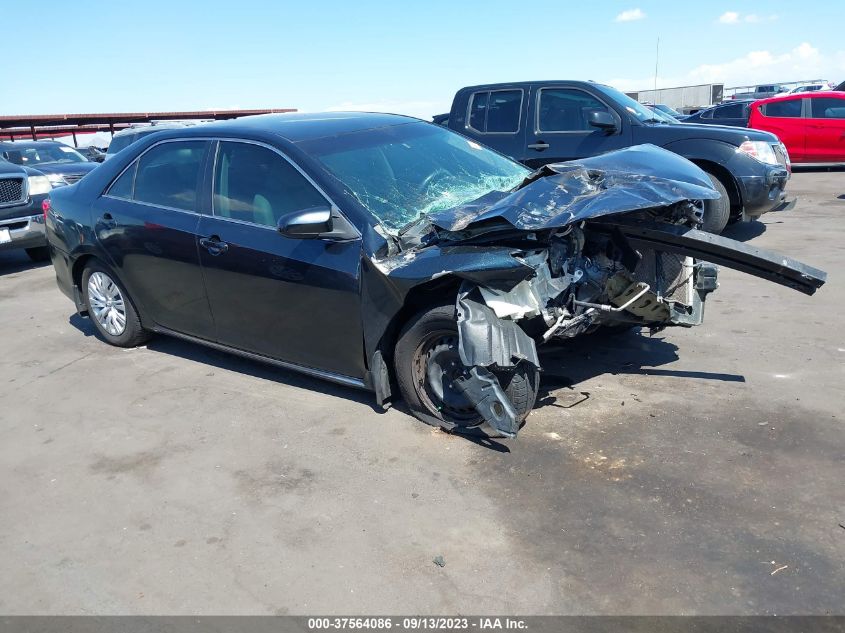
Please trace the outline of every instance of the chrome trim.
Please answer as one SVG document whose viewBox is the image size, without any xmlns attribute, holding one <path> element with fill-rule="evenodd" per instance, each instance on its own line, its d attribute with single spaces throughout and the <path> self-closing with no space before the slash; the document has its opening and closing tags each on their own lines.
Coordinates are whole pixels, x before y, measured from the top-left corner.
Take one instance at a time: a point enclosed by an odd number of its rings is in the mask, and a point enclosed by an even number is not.
<svg viewBox="0 0 845 633">
<path fill-rule="evenodd" d="M 612 106 L 603 99 L 581 88 L 570 86 L 562 85 L 560 86 L 546 86 L 537 89 L 535 98 L 534 127 L 534 134 L 578 134 L 585 135 L 594 133 L 598 128 L 591 130 L 561 130 L 557 131 L 545 130 L 541 130 L 539 120 L 541 95 L 544 90 L 572 90 L 581 92 L 595 99 L 603 104 L 616 120 L 618 127 L 617 133 L 621 133 L 622 125 L 623 122 L 621 117 Z"/>
<path fill-rule="evenodd" d="M 159 333 L 178 338 L 191 342 L 260 362 L 276 366 L 326 380 L 346 386 L 369 390 L 363 380 L 337 373 L 296 364 L 243 350 L 176 331 L 157 325 L 153 330 Z"/>
<path fill-rule="evenodd" d="M 198 216 L 203 215 L 198 212 L 175 208 L 164 205 L 155 204 L 132 199 L 122 198 L 105 194 L 100 197 L 103 198 L 107 198 L 112 200 L 116 200 L 144 206 L 157 209 L 177 212 L 194 216 Z"/>
<path fill-rule="evenodd" d="M 525 92 L 523 88 L 500 88 L 498 89 L 479 90 L 470 94 L 465 119 L 465 128 L 479 134 L 490 135 L 511 135 L 518 134 L 521 130 L 521 125 L 523 106 L 525 99 Z M 514 92 L 516 91 L 520 92 L 520 103 L 517 130 L 512 132 L 490 132 L 478 130 L 470 125 L 470 117 L 473 99 L 476 95 L 484 93 L 488 94 L 488 101 L 485 114 L 485 127 L 487 127 L 487 118 L 489 111 L 489 107 L 490 95 L 495 92 Z"/>
</svg>

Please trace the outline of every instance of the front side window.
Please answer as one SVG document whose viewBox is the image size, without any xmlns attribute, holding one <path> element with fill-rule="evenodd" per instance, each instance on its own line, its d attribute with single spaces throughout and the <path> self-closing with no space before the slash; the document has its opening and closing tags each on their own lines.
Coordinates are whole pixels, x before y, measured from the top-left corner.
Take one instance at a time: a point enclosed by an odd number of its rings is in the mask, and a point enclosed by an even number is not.
<svg viewBox="0 0 845 633">
<path fill-rule="evenodd" d="M 138 162 L 133 199 L 140 202 L 194 212 L 196 208 L 199 175 L 206 146 L 206 141 L 178 141 L 163 143 L 152 148 L 141 156 Z"/>
<path fill-rule="evenodd" d="M 303 175 L 279 154 L 265 147 L 248 143 L 220 141 L 214 177 L 213 204 L 214 215 L 268 226 L 275 227 L 282 216 L 292 212 L 328 204 L 326 200 Z"/>
<path fill-rule="evenodd" d="M 553 132 L 570 132 L 593 131 L 597 129 L 589 124 L 589 114 L 596 110 L 609 112 L 608 108 L 600 100 L 579 89 L 554 88 L 556 89 L 544 89 L 540 92 L 538 116 L 538 126 L 540 131 Z"/>
<path fill-rule="evenodd" d="M 741 118 L 743 114 L 744 104 L 738 103 L 734 103 L 714 109 L 713 116 L 714 119 L 737 118 Z"/>
<path fill-rule="evenodd" d="M 787 100 L 773 101 L 764 105 L 763 110 L 763 114 L 768 117 L 800 118 L 802 115 L 802 99 Z"/>
<path fill-rule="evenodd" d="M 474 93 L 471 98 L 469 112 L 469 126 L 476 131 L 484 133 L 514 133 L 518 131 L 521 114 L 522 96 L 522 90 L 498 90 Z"/>
<path fill-rule="evenodd" d="M 845 99 L 841 99 L 826 97 L 824 98 L 815 98 L 811 99 L 812 113 L 812 118 L 837 119 L 845 119 Z"/>
</svg>

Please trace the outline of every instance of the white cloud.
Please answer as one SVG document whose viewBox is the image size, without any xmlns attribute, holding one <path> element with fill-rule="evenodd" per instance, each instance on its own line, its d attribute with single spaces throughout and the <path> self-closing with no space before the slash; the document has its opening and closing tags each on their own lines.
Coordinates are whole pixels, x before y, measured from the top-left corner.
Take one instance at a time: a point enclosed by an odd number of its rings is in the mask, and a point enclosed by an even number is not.
<svg viewBox="0 0 845 633">
<path fill-rule="evenodd" d="M 737 58 L 720 63 L 704 64 L 694 67 L 683 73 L 672 76 L 658 77 L 657 84 L 659 88 L 673 87 L 709 83 L 724 83 L 726 87 L 756 84 L 814 79 L 823 79 L 837 81 L 845 75 L 845 49 L 826 54 L 808 42 L 804 42 L 787 51 L 777 51 L 763 50 L 751 51 Z M 620 89 L 627 91 L 648 89 L 654 86 L 654 76 L 643 78 L 621 78 L 607 82 Z"/>
<path fill-rule="evenodd" d="M 615 19 L 615 22 L 627 22 L 640 20 L 645 18 L 646 14 L 639 8 L 635 8 L 624 11 L 618 14 Z"/>
<path fill-rule="evenodd" d="M 774 14 L 766 16 L 762 16 L 755 14 L 748 14 L 744 16 L 737 12 L 731 11 L 727 11 L 718 18 L 718 23 L 733 25 L 743 22 L 748 23 L 760 23 L 770 21 L 778 20 L 778 15 Z"/>
</svg>

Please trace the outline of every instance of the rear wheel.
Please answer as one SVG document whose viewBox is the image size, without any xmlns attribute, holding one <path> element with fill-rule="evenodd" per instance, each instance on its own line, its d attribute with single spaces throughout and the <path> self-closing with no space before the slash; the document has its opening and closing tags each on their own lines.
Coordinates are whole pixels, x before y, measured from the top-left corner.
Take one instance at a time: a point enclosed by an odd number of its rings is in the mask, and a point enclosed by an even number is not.
<svg viewBox="0 0 845 633">
<path fill-rule="evenodd" d="M 397 343 L 394 358 L 397 381 L 403 398 L 414 415 L 426 423 L 439 426 L 449 431 L 485 437 L 501 435 L 486 425 L 467 398 L 457 387 L 454 381 L 465 369 L 458 352 L 459 343 L 454 304 L 435 307 L 418 313 L 404 326 Z M 532 365 L 522 362 L 516 368 L 494 372 L 503 390 L 515 408 L 519 422 L 523 421 L 533 407 L 537 396 L 539 373 Z"/>
<path fill-rule="evenodd" d="M 702 229 L 713 234 L 720 234 L 727 225 L 730 218 L 730 201 L 726 187 L 723 184 L 716 176 L 709 172 L 706 172 L 711 181 L 714 188 L 720 195 L 720 199 L 704 201 L 704 213 Z"/>
<path fill-rule="evenodd" d="M 48 246 L 37 247 L 29 248 L 25 249 L 28 256 L 32 261 L 37 262 L 47 261 L 50 260 L 50 254 Z"/>
<path fill-rule="evenodd" d="M 149 339 L 149 332 L 142 327 L 137 311 L 127 293 L 111 270 L 94 260 L 85 269 L 82 276 L 82 287 L 84 300 L 89 315 L 100 335 L 110 344 L 121 347 L 134 347 Z"/>
</svg>

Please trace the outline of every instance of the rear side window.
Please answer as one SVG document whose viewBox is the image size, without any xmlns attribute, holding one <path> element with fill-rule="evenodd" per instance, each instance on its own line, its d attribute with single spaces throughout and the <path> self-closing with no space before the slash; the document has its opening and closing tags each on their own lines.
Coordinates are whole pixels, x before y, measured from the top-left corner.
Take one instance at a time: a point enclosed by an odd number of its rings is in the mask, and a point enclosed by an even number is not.
<svg viewBox="0 0 845 633">
<path fill-rule="evenodd" d="M 519 90 L 498 90 L 474 93 L 470 99 L 469 116 L 469 127 L 481 133 L 514 133 L 518 131 L 521 114 L 523 91 Z"/>
<path fill-rule="evenodd" d="M 288 213 L 328 204 L 326 200 L 302 174 L 280 155 L 270 149 L 253 144 L 221 141 L 219 147 L 215 170 L 213 203 L 214 215 L 273 227 L 277 225 L 279 218 Z"/>
<path fill-rule="evenodd" d="M 538 127 L 540 131 L 555 132 L 590 131 L 597 129 L 589 124 L 589 116 L 592 111 L 610 111 L 605 104 L 584 91 L 576 89 L 543 89 L 540 93 L 538 112 Z"/>
<path fill-rule="evenodd" d="M 742 118 L 745 104 L 737 103 L 735 104 L 731 104 L 717 108 L 713 111 L 713 119 L 726 118 Z"/>
<path fill-rule="evenodd" d="M 824 98 L 815 98 L 811 99 L 812 113 L 812 118 L 839 119 L 845 119 L 845 99 L 841 99 L 826 97 Z"/>
<path fill-rule="evenodd" d="M 194 212 L 196 206 L 199 174 L 206 145 L 206 141 L 179 141 L 163 143 L 154 147 L 142 155 L 138 162 L 133 199 L 140 202 Z"/>
<path fill-rule="evenodd" d="M 769 102 L 763 106 L 763 114 L 768 117 L 775 117 L 798 118 L 802 117 L 802 99 L 794 99 L 790 100 L 782 100 Z"/>
<path fill-rule="evenodd" d="M 119 178 L 113 182 L 106 195 L 114 197 L 126 199 L 132 199 L 135 172 L 137 167 L 137 160 L 128 168 L 127 168 Z"/>
</svg>

